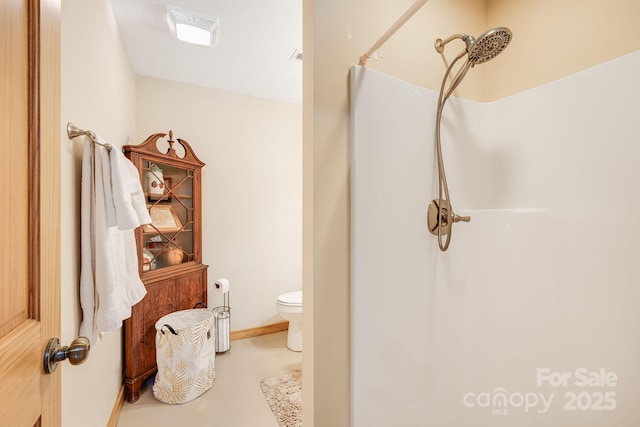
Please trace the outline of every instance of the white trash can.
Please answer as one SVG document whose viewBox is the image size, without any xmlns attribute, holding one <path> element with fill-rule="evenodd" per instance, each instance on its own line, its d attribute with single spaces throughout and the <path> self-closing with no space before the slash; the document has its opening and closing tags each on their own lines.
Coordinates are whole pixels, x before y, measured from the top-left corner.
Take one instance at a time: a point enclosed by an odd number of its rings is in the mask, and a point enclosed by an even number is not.
<svg viewBox="0 0 640 427">
<path fill-rule="evenodd" d="M 153 387 L 154 396 L 162 402 L 172 404 L 179 404 L 188 402 L 198 397 L 212 387 L 215 376 L 215 322 L 213 310 L 205 309 L 192 309 L 174 312 L 164 316 L 155 323 L 156 335 L 156 357 L 158 370 Z"/>
</svg>

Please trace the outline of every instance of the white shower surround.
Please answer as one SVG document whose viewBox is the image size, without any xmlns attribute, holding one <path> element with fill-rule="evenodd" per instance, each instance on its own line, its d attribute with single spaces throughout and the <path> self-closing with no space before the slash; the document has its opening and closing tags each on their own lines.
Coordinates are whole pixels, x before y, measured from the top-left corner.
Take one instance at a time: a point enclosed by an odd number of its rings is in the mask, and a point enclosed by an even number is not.
<svg viewBox="0 0 640 427">
<path fill-rule="evenodd" d="M 351 165 L 352 375 L 352 427 L 425 426 L 447 427 L 636 425 L 640 423 L 640 371 L 639 306 L 640 296 L 640 143 L 637 130 L 640 114 L 640 51 L 496 102 L 484 104 L 452 98 L 445 107 L 442 128 L 443 155 L 454 209 L 461 215 L 472 215 L 471 223 L 455 224 L 450 249 L 443 254 L 426 228 L 426 206 L 437 193 L 434 140 L 437 93 L 358 66 L 351 69 L 352 137 Z M 578 369 L 613 372 L 618 378 L 615 387 L 583 387 L 575 384 Z M 604 392 L 617 406 L 610 411 L 564 409 L 572 395 L 596 400 Z M 503 407 L 469 407 L 480 393 L 495 395 L 502 390 L 515 400 Z M 541 369 L 571 373 L 566 386 L 537 385 L 537 371 Z M 554 394 L 546 412 L 542 403 L 526 412 L 516 397 L 542 393 L 545 399 Z"/>
</svg>

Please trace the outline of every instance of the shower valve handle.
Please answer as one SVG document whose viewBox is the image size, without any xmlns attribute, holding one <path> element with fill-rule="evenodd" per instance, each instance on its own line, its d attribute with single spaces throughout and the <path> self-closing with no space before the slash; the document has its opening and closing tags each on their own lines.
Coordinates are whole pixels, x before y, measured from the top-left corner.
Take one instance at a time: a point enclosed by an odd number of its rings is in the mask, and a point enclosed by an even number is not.
<svg viewBox="0 0 640 427">
<path fill-rule="evenodd" d="M 470 222 L 471 219 L 470 216 L 460 216 L 454 213 L 453 216 L 453 221 L 454 223 L 463 222 Z"/>
</svg>

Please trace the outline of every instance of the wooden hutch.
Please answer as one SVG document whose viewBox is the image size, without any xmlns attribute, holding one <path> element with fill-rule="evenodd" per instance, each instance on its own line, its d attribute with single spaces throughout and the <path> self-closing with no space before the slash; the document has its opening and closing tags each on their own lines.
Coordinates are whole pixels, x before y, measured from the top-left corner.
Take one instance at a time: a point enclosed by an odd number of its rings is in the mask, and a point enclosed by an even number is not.
<svg viewBox="0 0 640 427">
<path fill-rule="evenodd" d="M 133 307 L 131 317 L 125 321 L 124 329 L 125 333 L 125 396 L 128 402 L 138 401 L 141 385 L 157 371 L 155 344 L 155 323 L 160 317 L 175 311 L 193 308 L 197 303 L 207 303 L 207 265 L 202 265 L 202 217 L 201 194 L 201 170 L 204 165 L 197 157 L 187 142 L 181 139 L 173 140 L 173 134 L 170 130 L 168 140 L 161 140 L 167 134 L 158 133 L 151 135 L 141 145 L 127 145 L 123 147 L 124 153 L 138 169 L 150 215 L 153 220 L 152 224 L 139 227 L 136 232 L 140 276 L 147 290 L 145 298 Z M 167 146 L 165 153 L 158 148 L 158 144 Z"/>
</svg>

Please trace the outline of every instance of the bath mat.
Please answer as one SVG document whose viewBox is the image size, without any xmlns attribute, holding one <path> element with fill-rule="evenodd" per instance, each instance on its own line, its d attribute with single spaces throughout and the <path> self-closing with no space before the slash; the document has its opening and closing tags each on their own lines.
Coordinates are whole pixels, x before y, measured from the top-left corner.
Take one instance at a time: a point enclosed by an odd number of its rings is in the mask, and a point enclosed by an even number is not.
<svg viewBox="0 0 640 427">
<path fill-rule="evenodd" d="M 297 369 L 288 372 L 264 378 L 261 382 L 260 386 L 280 427 L 302 427 L 302 377 L 301 370 Z"/>
</svg>

